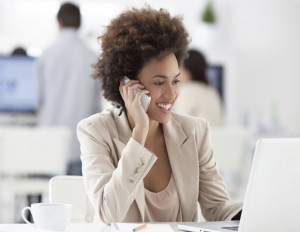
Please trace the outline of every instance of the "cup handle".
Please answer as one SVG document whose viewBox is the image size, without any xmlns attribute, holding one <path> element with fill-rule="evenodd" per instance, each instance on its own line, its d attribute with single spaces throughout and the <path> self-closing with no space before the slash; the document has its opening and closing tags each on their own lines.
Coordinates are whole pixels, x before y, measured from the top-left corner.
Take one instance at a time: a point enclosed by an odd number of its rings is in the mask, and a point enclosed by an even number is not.
<svg viewBox="0 0 300 232">
<path fill-rule="evenodd" d="M 21 215 L 23 220 L 28 224 L 29 224 L 33 225 L 34 224 L 29 221 L 27 219 L 25 215 L 25 211 L 28 210 L 29 210 L 30 214 L 31 212 L 31 208 L 28 206 L 27 206 L 23 208 L 22 211 Z"/>
</svg>

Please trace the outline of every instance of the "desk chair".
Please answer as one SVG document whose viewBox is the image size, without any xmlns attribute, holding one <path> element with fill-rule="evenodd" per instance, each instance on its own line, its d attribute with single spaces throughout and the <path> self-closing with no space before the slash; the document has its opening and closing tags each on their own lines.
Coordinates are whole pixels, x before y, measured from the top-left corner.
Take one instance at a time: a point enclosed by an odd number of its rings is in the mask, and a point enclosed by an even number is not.
<svg viewBox="0 0 300 232">
<path fill-rule="evenodd" d="M 66 172 L 71 139 L 71 134 L 68 128 L 62 127 L 43 127 L 38 128 L 28 127 L 9 126 L 9 127 L 0 127 L 0 193 L 15 196 L 32 196 L 36 195 L 40 196 L 47 192 L 49 179 L 53 176 L 65 174 Z M 17 221 L 14 215 L 14 221 Z M 18 211 L 16 215 L 20 215 Z M 26 203 L 30 204 L 31 202 Z"/>
<path fill-rule="evenodd" d="M 90 202 L 86 193 L 82 176 L 56 176 L 51 178 L 49 184 L 49 203 L 67 203 L 72 204 L 73 208 L 72 209 L 72 215 L 71 222 L 82 223 L 89 223 L 93 222 L 94 215 L 94 211 L 93 207 Z"/>
</svg>

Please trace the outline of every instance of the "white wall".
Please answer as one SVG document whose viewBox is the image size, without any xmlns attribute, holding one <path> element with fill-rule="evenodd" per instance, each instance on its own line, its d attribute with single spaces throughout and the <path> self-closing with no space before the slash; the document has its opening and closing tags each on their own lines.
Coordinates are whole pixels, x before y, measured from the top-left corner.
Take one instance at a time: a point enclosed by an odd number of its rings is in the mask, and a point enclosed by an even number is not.
<svg viewBox="0 0 300 232">
<path fill-rule="evenodd" d="M 297 101 L 300 97 L 299 85 L 300 79 L 300 32 L 299 28 L 300 22 L 300 0 L 214 0 L 218 20 L 215 26 L 208 26 L 200 21 L 200 14 L 207 0 L 195 1 L 149 0 L 149 4 L 156 8 L 162 7 L 168 9 L 173 14 L 182 14 L 186 25 L 191 37 L 191 47 L 202 49 L 212 63 L 224 63 L 226 70 L 226 94 L 225 98 L 226 104 L 226 122 L 231 125 L 248 124 L 255 128 L 262 127 L 270 130 L 276 119 L 281 128 L 279 135 L 300 135 L 300 105 Z M 61 0 L 0 0 L 0 54 L 8 54 L 16 45 L 22 45 L 28 48 L 33 55 L 38 55 L 56 38 L 57 30 L 55 16 Z M 80 4 L 83 12 L 83 21 L 82 34 L 92 49 L 99 52 L 99 47 L 97 43 L 97 37 L 111 18 L 123 10 L 131 6 L 142 7 L 145 1 L 135 0 L 121 0 L 117 1 L 101 0 L 72 1 Z"/>
<path fill-rule="evenodd" d="M 288 135 L 300 134 L 300 105 L 298 101 L 300 94 L 299 88 L 300 84 L 300 32 L 299 28 L 300 22 L 300 1 L 296 0 L 248 0 L 246 1 L 236 1 L 235 20 L 234 27 L 235 55 L 235 62 L 238 69 L 237 85 L 238 89 L 234 90 L 236 93 L 236 103 L 237 107 L 234 114 L 237 121 L 241 122 L 245 114 L 254 118 L 259 118 L 256 121 L 266 127 L 272 127 L 272 120 L 277 120 L 280 127 L 282 127 Z"/>
</svg>

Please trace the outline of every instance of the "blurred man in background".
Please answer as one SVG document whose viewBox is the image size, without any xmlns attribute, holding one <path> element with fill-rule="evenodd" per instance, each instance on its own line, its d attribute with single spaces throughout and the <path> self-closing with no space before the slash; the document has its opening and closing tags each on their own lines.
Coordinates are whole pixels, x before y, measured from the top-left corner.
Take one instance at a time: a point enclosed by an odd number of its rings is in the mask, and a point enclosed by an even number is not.
<svg viewBox="0 0 300 232">
<path fill-rule="evenodd" d="M 40 110 L 38 126 L 64 126 L 69 127 L 72 133 L 72 139 L 67 174 L 74 175 L 81 175 L 80 150 L 76 135 L 76 126 L 79 120 L 100 111 L 100 94 L 97 86 L 89 76 L 92 70 L 91 65 L 96 62 L 96 55 L 88 49 L 84 41 L 80 39 L 78 32 L 81 22 L 81 16 L 79 7 L 71 3 L 63 3 L 60 8 L 57 15 L 57 21 L 60 32 L 58 37 L 54 44 L 47 49 L 38 61 L 38 76 L 40 84 Z"/>
</svg>

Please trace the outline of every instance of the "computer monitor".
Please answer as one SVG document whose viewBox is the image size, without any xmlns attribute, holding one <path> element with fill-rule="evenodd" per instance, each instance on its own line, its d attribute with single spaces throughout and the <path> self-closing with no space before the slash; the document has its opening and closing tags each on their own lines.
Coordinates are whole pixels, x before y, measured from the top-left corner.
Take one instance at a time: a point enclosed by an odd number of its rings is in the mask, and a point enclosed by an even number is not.
<svg viewBox="0 0 300 232">
<path fill-rule="evenodd" d="M 35 66 L 36 62 L 34 58 L 25 56 L 0 56 L 0 112 L 11 113 L 34 113 L 37 111 L 38 103 L 38 86 Z"/>
<path fill-rule="evenodd" d="M 207 71 L 207 75 L 210 85 L 214 87 L 218 92 L 219 93 L 222 100 L 224 103 L 224 87 L 223 83 L 224 79 L 224 70 L 222 65 L 218 65 L 212 64 L 208 66 Z"/>
</svg>

